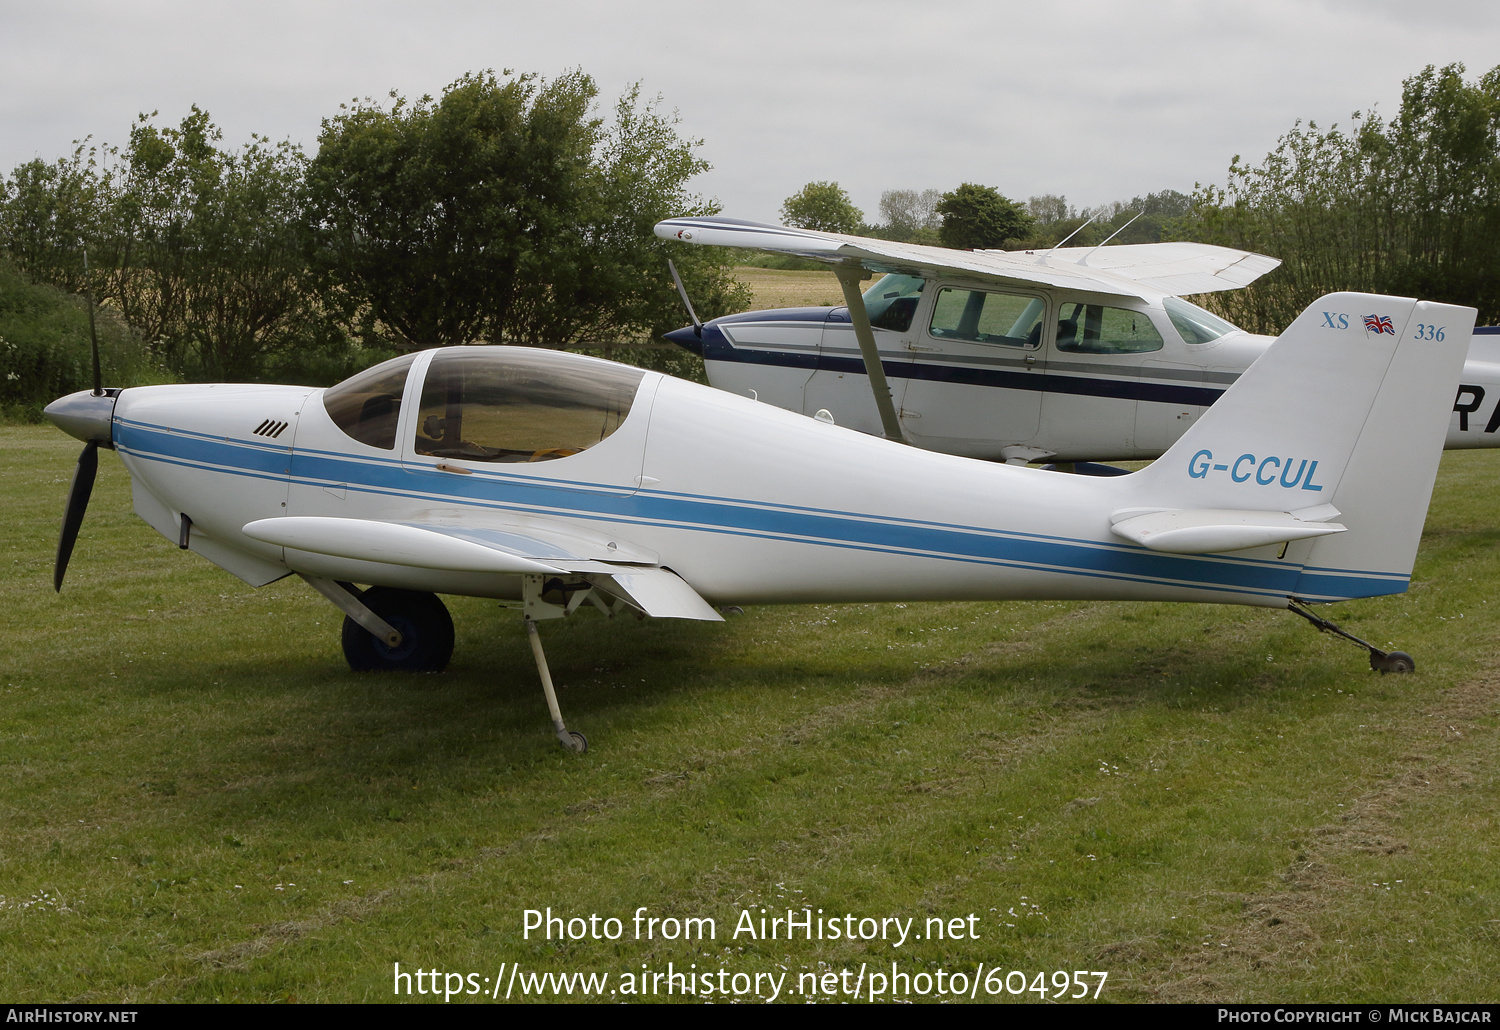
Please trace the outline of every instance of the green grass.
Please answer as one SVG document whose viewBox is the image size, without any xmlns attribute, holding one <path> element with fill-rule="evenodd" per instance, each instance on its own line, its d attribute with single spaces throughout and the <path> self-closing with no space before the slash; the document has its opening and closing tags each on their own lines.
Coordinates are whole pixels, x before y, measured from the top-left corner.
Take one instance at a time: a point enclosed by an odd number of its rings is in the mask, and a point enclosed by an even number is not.
<svg viewBox="0 0 1500 1030">
<path fill-rule="evenodd" d="M 459 636 L 453 667 L 441 676 L 351 675 L 338 652 L 338 613 L 297 580 L 253 590 L 157 536 L 129 512 L 128 478 L 107 454 L 63 594 L 49 589 L 58 520 L 78 445 L 47 427 L 0 428 L 0 492 L 8 519 L 0 592 L 9 616 L 0 697 L 0 997 L 16 1001 L 390 1000 L 394 966 L 493 976 L 502 969 L 620 974 L 698 963 L 698 970 L 789 973 L 784 1000 L 802 972 L 869 968 L 1109 971 L 1103 999 L 1141 1001 L 1491 1000 L 1500 914 L 1496 621 L 1498 452 L 1447 455 L 1411 593 L 1333 607 L 1351 632 L 1414 653 L 1420 671 L 1406 678 L 1369 673 L 1362 653 L 1283 612 L 1181 605 L 1014 603 L 755 608 L 720 625 L 582 617 L 542 626 L 566 718 L 592 741 L 584 757 L 556 746 L 518 615 L 481 600 L 450 599 Z M 809 906 L 830 915 L 977 918 L 978 940 L 870 942 L 731 939 L 740 911 Z M 620 941 L 522 939 L 522 911 L 550 907 L 558 914 L 623 918 Z M 628 919 L 642 905 L 655 917 L 715 917 L 714 942 L 634 941 Z"/>
</svg>

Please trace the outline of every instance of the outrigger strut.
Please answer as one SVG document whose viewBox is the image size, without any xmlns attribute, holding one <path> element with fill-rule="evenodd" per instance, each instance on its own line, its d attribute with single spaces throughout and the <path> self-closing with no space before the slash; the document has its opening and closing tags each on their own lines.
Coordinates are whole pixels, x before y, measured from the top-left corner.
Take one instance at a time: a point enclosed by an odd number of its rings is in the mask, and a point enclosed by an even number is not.
<svg viewBox="0 0 1500 1030">
<path fill-rule="evenodd" d="M 1383 673 L 1393 672 L 1402 673 L 1415 671 L 1415 661 L 1409 654 L 1399 651 L 1386 652 L 1368 642 L 1349 633 L 1334 623 L 1313 613 L 1300 598 L 1288 597 L 1288 610 L 1305 619 L 1321 632 L 1328 632 L 1346 639 L 1367 650 L 1371 669 Z"/>
</svg>

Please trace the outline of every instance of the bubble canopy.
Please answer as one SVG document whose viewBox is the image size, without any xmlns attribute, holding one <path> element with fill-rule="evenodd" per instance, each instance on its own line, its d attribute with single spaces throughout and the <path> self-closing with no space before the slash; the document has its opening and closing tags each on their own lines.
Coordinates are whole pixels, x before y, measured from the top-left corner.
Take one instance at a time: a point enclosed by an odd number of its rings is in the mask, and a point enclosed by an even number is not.
<svg viewBox="0 0 1500 1030">
<path fill-rule="evenodd" d="M 592 358 L 536 348 L 505 346 L 471 346 L 437 350 L 429 363 L 417 398 L 418 410 L 411 433 L 415 454 L 482 462 L 531 462 L 564 458 L 588 449 L 613 433 L 627 417 L 644 374 L 642 370 Z M 324 403 L 335 423 L 347 434 L 373 446 L 393 448 L 401 398 L 414 356 L 403 356 L 368 370 L 325 392 Z"/>
</svg>

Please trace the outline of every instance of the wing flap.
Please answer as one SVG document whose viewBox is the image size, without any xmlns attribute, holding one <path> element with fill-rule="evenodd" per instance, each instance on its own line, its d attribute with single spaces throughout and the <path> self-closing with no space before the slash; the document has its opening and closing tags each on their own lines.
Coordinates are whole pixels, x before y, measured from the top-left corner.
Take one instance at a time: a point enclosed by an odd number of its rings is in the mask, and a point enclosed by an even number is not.
<svg viewBox="0 0 1500 1030">
<path fill-rule="evenodd" d="M 724 621 L 722 616 L 699 595 L 692 587 L 670 570 L 659 568 L 616 569 L 605 575 L 593 575 L 589 577 L 605 590 L 623 597 L 648 615 L 655 617 L 690 619 L 704 621 Z"/>
<path fill-rule="evenodd" d="M 1182 554 L 1219 553 L 1343 532 L 1348 527 L 1323 520 L 1339 514 L 1325 505 L 1298 513 L 1224 509 L 1162 510 L 1137 515 L 1135 508 L 1116 512 L 1112 532 L 1117 536 L 1156 551 Z"/>
<path fill-rule="evenodd" d="M 1162 243 L 1117 245 L 1091 248 L 1058 248 L 1049 253 L 1048 263 L 1071 262 L 1082 268 L 1092 268 L 1126 278 L 1150 289 L 1173 295 L 1204 293 L 1243 288 L 1279 266 L 1282 261 L 1265 255 L 1196 242 L 1168 242 Z"/>
</svg>

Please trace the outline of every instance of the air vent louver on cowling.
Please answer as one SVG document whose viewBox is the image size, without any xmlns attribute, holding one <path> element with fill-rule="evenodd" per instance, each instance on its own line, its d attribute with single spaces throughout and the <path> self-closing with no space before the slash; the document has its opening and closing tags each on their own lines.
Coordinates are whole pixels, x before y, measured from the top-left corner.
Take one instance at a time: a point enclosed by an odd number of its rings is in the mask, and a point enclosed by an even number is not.
<svg viewBox="0 0 1500 1030">
<path fill-rule="evenodd" d="M 289 422 L 266 419 L 253 431 L 253 435 L 259 435 L 273 439 L 277 438 L 288 426 Z"/>
</svg>

